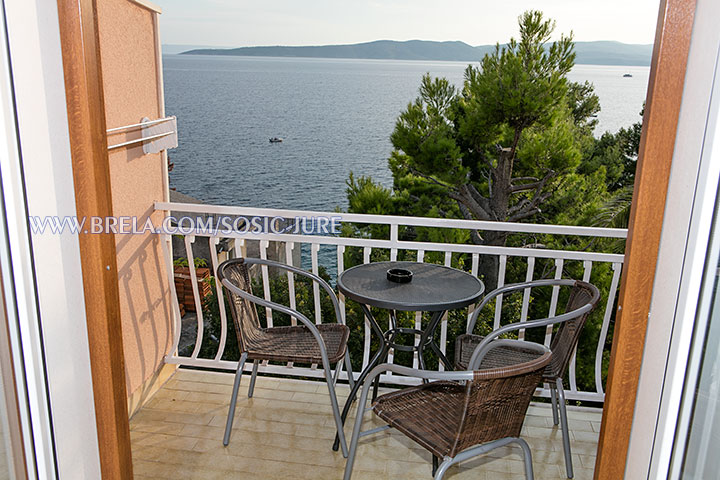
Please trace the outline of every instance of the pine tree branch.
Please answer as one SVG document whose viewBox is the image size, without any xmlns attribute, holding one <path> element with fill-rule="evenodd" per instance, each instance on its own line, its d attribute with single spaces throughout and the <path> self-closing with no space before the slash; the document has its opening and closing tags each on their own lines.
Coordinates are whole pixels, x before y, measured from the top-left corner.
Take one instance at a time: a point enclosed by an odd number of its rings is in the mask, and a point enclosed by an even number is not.
<svg viewBox="0 0 720 480">
<path fill-rule="evenodd" d="M 554 178 L 555 174 L 554 170 L 548 170 L 546 174 L 542 179 L 538 179 L 533 177 L 519 177 L 511 180 L 511 183 L 518 180 L 535 180 L 534 182 L 520 185 L 514 185 L 510 187 L 510 193 L 516 193 L 524 191 L 535 190 L 537 191 L 542 190 L 550 179 Z"/>
<path fill-rule="evenodd" d="M 479 192 L 474 185 L 468 183 L 461 186 L 460 191 L 466 190 L 470 196 L 480 207 L 485 213 L 489 218 L 490 216 L 491 209 L 490 204 L 490 200 L 479 193 Z"/>
<path fill-rule="evenodd" d="M 515 205 L 508 210 L 508 221 L 512 222 L 527 218 L 540 212 L 539 205 L 547 200 L 553 192 L 547 192 L 543 193 L 543 190 L 547 184 L 557 174 L 552 170 L 548 170 L 543 179 L 533 184 L 534 192 L 532 198 L 525 197 Z M 511 187 L 511 193 L 517 193 L 517 191 L 513 191 Z"/>
<path fill-rule="evenodd" d="M 475 219 L 480 220 L 492 220 L 489 208 L 485 208 L 490 203 L 481 196 L 478 193 L 476 198 L 470 189 L 468 184 L 459 185 L 458 192 L 450 192 L 450 197 L 462 204 L 472 213 Z"/>
<path fill-rule="evenodd" d="M 409 172 L 414 175 L 419 177 L 425 181 L 425 183 L 437 185 L 442 187 L 451 191 L 457 190 L 450 185 L 447 184 L 440 181 L 434 177 L 423 173 L 410 166 L 407 166 Z"/>
<path fill-rule="evenodd" d="M 417 170 L 412 167 L 408 166 L 410 173 L 419 177 L 426 183 L 442 187 L 448 191 L 448 196 L 452 199 L 463 205 L 473 213 L 478 220 L 492 220 L 489 211 L 489 202 L 486 198 L 482 197 L 472 185 L 467 184 L 459 186 L 459 189 L 444 183 L 432 176 L 423 173 Z"/>
<path fill-rule="evenodd" d="M 530 208 L 522 212 L 512 216 L 507 220 L 510 222 L 517 222 L 521 220 L 535 215 L 541 212 L 540 207 L 533 207 L 535 208 Z"/>
<path fill-rule="evenodd" d="M 530 217 L 541 212 L 539 205 L 546 201 L 552 194 L 551 192 L 547 192 L 532 199 L 532 201 L 528 201 L 521 209 L 514 214 L 509 216 L 508 221 L 511 222 L 516 222 L 523 219 Z"/>
<path fill-rule="evenodd" d="M 540 180 L 536 177 L 515 177 L 511 179 L 511 183 L 514 183 L 522 181 L 531 181 L 536 182 Z"/>
</svg>

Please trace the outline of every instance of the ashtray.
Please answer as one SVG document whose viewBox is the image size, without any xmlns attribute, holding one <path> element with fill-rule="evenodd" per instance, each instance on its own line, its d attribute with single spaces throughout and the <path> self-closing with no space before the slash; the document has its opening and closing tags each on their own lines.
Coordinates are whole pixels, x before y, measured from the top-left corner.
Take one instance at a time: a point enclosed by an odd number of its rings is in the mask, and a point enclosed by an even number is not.
<svg viewBox="0 0 720 480">
<path fill-rule="evenodd" d="M 398 268 L 392 268 L 387 271 L 387 279 L 392 282 L 399 283 L 407 283 L 411 282 L 412 278 L 412 272 L 406 269 Z"/>
</svg>

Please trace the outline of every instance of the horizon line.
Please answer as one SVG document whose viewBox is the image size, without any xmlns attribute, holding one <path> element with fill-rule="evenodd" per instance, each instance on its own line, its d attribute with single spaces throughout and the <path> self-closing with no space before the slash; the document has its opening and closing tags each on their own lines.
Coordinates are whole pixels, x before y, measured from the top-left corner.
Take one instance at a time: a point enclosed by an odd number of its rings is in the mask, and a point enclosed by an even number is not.
<svg viewBox="0 0 720 480">
<path fill-rule="evenodd" d="M 481 47 L 494 46 L 500 42 L 474 45 L 461 40 L 426 40 L 416 38 L 405 40 L 380 39 L 347 43 L 306 44 L 300 45 L 286 45 L 278 44 L 272 45 L 268 44 L 252 45 L 231 46 L 225 45 L 205 45 L 190 43 L 175 43 L 163 42 L 162 45 L 175 46 L 191 46 L 207 48 L 229 49 L 244 48 L 271 47 L 287 47 L 291 48 L 298 47 L 344 46 L 365 44 L 379 42 L 389 42 L 404 43 L 418 41 L 422 42 L 443 43 L 462 43 L 474 48 Z M 646 46 L 651 45 L 655 42 L 645 43 L 629 43 L 617 40 L 573 40 L 573 43 L 595 43 L 606 42 L 619 43 L 625 45 Z M 499 45 L 506 45 L 506 42 Z"/>
</svg>

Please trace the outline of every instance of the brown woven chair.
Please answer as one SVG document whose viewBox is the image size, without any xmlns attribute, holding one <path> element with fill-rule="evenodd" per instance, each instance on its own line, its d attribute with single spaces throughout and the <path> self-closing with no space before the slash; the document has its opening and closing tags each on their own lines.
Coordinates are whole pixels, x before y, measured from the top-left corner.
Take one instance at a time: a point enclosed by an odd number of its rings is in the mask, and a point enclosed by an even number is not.
<svg viewBox="0 0 720 480">
<path fill-rule="evenodd" d="M 496 368 L 447 372 L 420 370 L 389 364 L 380 365 L 373 369 L 364 382 L 343 479 L 350 480 L 359 437 L 394 427 L 443 461 L 434 473 L 436 480 L 441 479 L 452 465 L 511 443 L 517 443 L 523 450 L 526 479 L 533 480 L 532 456 L 528 445 L 519 435 L 532 396 L 551 357 L 549 349 L 539 344 L 514 340 L 498 340 L 481 348 L 479 360 L 497 348 L 516 349 L 522 352 L 525 361 Z M 372 411 L 388 425 L 361 433 L 362 420 L 369 391 L 374 379 L 386 371 L 391 371 L 397 374 L 436 381 L 382 395 L 373 403 Z"/>
<path fill-rule="evenodd" d="M 295 267 L 264 259 L 236 258 L 223 263 L 218 267 L 217 276 L 229 296 L 238 344 L 241 355 L 236 373 L 223 442 L 226 447 L 229 442 L 240 382 L 245 363 L 252 360 L 253 368 L 247 397 L 252 398 L 259 361 L 269 361 L 322 364 L 329 392 L 334 417 L 344 456 L 348 454 L 335 389 L 335 385 L 344 360 L 351 388 L 353 384 L 352 369 L 347 346 L 350 330 L 344 323 L 338 301 L 331 287 L 318 276 Z M 311 279 L 319 284 L 330 296 L 335 309 L 337 323 L 315 324 L 299 312 L 288 307 L 263 299 L 252 294 L 248 265 L 259 264 L 287 270 Z M 257 315 L 255 304 L 276 310 L 298 319 L 303 325 L 282 327 L 262 328 Z M 337 365 L 334 379 L 331 367 L 333 363 Z"/>
<path fill-rule="evenodd" d="M 468 322 L 467 333 L 456 338 L 455 361 L 457 370 L 465 370 L 472 361 L 473 354 L 481 344 L 490 342 L 504 334 L 522 329 L 545 327 L 549 325 L 560 324 L 551 342 L 552 360 L 543 373 L 543 381 L 548 383 L 550 387 L 554 425 L 561 423 L 567 478 L 573 478 L 574 474 L 573 470 L 563 380 L 587 317 L 597 304 L 601 296 L 598 288 L 586 281 L 566 280 L 541 280 L 504 286 L 492 291 L 485 297 Z M 528 288 L 545 287 L 572 287 L 564 314 L 549 318 L 511 323 L 500 328 L 485 337 L 472 334 L 478 317 L 484 306 L 501 294 L 523 291 Z M 523 355 L 521 351 L 498 348 L 486 355 L 481 366 L 487 368 L 523 360 Z"/>
</svg>

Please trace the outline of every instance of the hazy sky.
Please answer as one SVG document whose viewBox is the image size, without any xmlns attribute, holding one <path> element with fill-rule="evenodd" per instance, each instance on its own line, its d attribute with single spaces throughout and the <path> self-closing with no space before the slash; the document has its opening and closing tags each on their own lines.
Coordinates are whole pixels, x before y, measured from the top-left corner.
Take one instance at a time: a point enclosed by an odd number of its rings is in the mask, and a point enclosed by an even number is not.
<svg viewBox="0 0 720 480">
<path fill-rule="evenodd" d="M 154 0 L 164 10 L 160 18 L 162 43 L 223 46 L 283 45 L 309 45 L 355 43 L 381 39 L 402 40 L 418 39 L 429 40 L 460 40 L 472 45 L 504 43 L 512 36 L 517 37 L 517 17 L 526 9 L 538 9 L 557 21 L 556 33 L 574 31 L 576 41 L 615 40 L 627 43 L 653 43 L 660 0 L 444 0 L 269 0 L 259 1 L 231 0 Z"/>
</svg>

